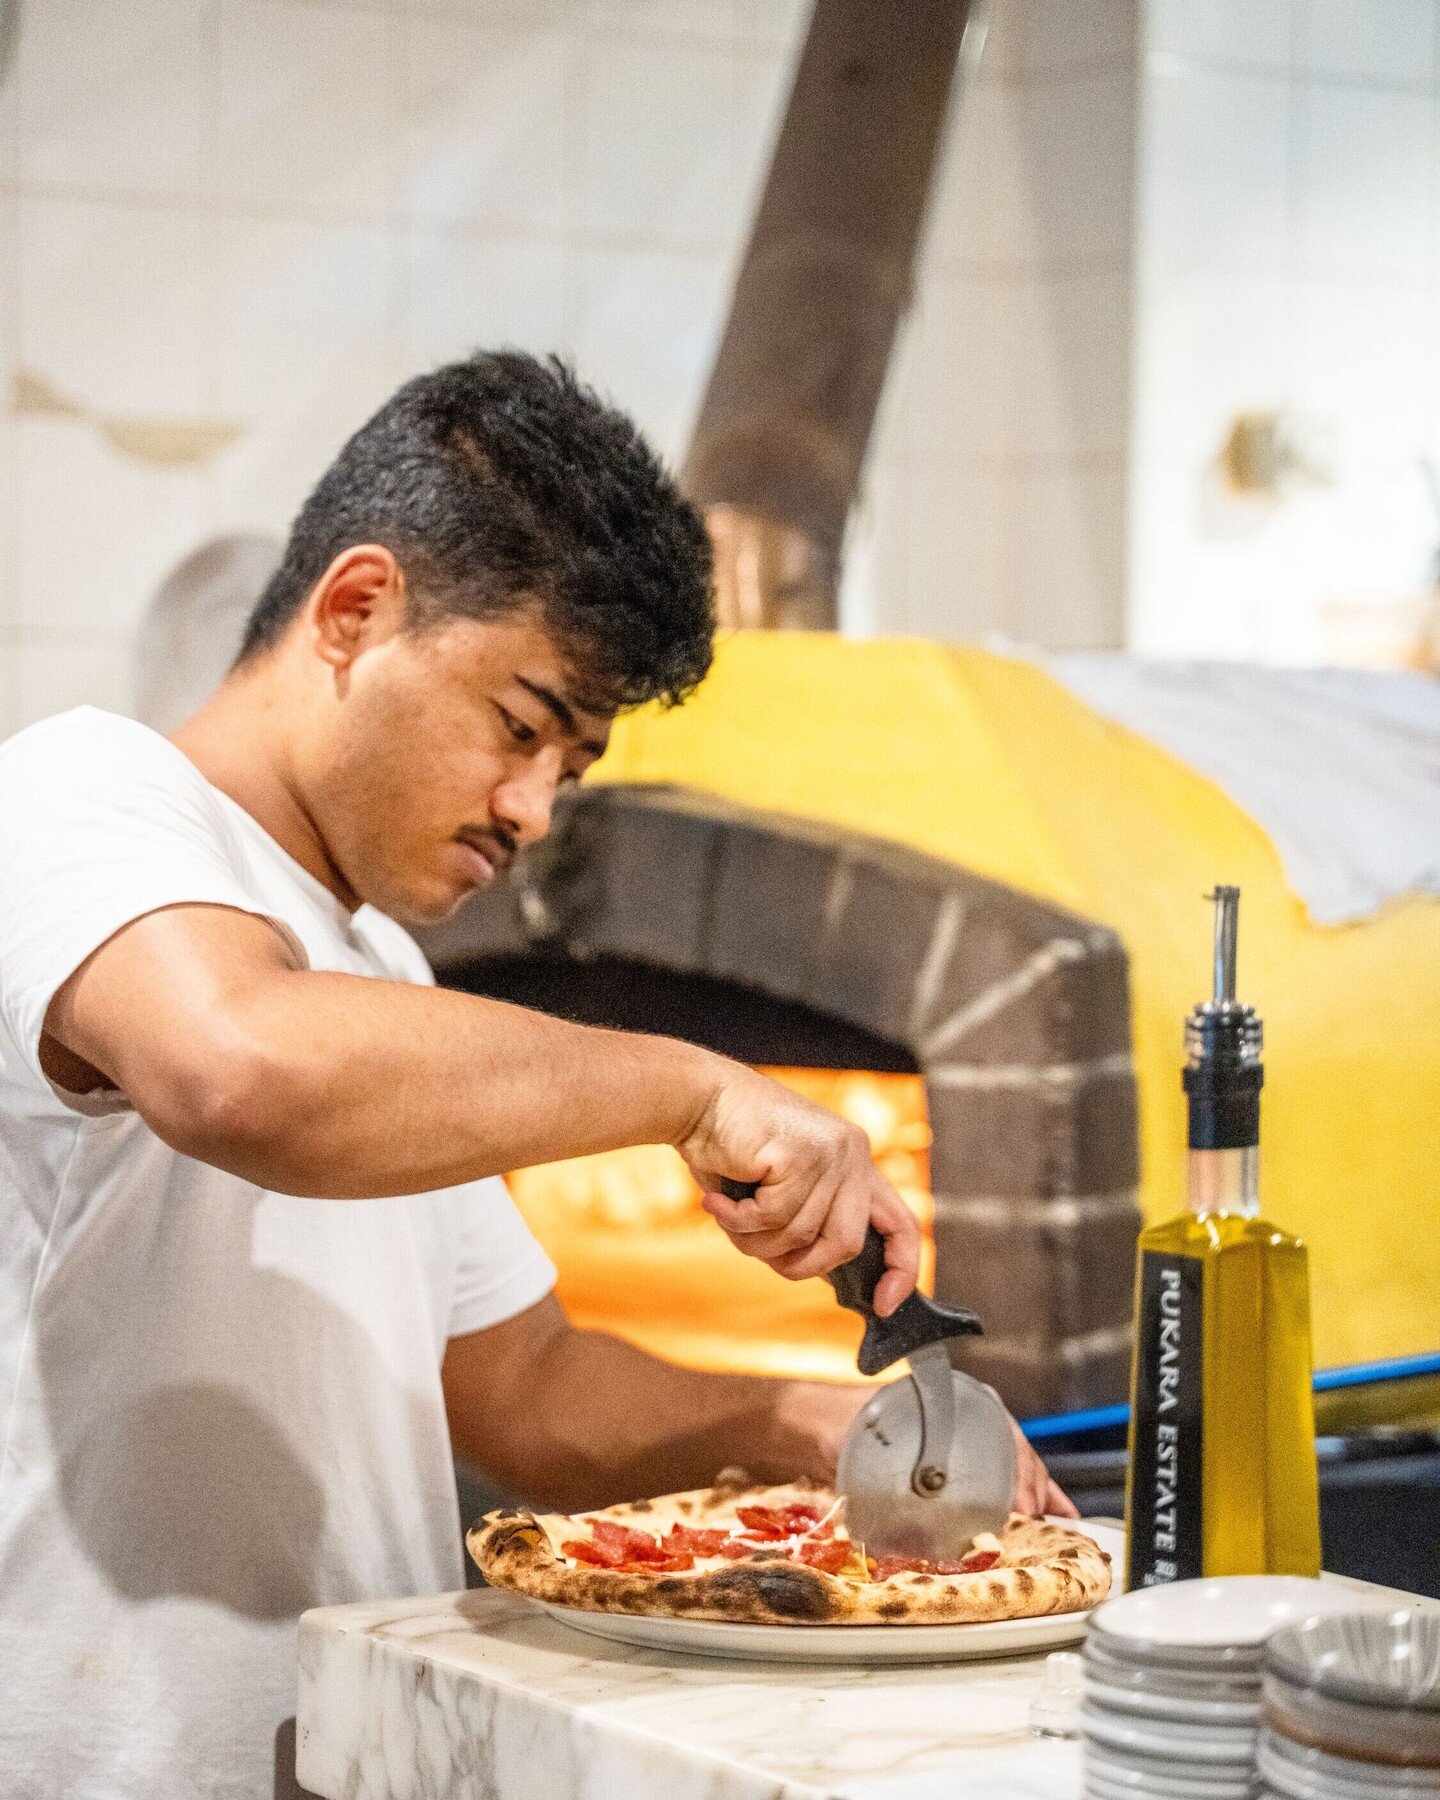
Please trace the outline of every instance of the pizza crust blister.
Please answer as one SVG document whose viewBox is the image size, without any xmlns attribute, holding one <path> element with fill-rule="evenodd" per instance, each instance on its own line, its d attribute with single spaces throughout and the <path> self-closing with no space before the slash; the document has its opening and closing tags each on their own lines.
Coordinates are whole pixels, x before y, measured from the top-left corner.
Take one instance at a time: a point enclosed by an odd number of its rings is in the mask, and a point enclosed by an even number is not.
<svg viewBox="0 0 1440 1800">
<path fill-rule="evenodd" d="M 732 1528 L 740 1507 L 779 1509 L 799 1504 L 829 1512 L 835 1496 L 808 1484 L 773 1487 L 722 1485 L 572 1516 L 511 1509 L 491 1513 L 467 1535 L 468 1548 L 489 1583 L 541 1600 L 581 1610 L 749 1623 L 842 1625 L 976 1623 L 1067 1613 L 1091 1608 L 1105 1598 L 1111 1583 L 1110 1559 L 1088 1535 L 1069 1527 L 1013 1514 L 998 1537 L 1001 1562 L 973 1573 L 900 1572 L 879 1580 L 832 1573 L 795 1561 L 784 1546 L 759 1546 L 744 1560 L 696 1559 L 704 1565 L 680 1571 L 640 1571 L 591 1566 L 561 1552 L 563 1542 L 588 1539 L 599 1520 L 633 1528 L 662 1540 L 673 1525 L 704 1530 Z"/>
</svg>

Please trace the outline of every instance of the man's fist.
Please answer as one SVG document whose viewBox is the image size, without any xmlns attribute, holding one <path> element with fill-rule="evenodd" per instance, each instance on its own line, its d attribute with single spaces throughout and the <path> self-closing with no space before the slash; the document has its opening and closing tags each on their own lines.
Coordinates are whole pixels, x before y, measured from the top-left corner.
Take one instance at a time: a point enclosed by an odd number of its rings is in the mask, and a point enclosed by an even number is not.
<svg viewBox="0 0 1440 1800">
<path fill-rule="evenodd" d="M 872 1222 L 886 1240 L 886 1271 L 876 1289 L 875 1311 L 887 1317 L 914 1288 L 918 1272 L 919 1232 L 913 1214 L 875 1166 L 864 1131 L 777 1083 L 739 1065 L 726 1065 L 699 1119 L 676 1146 L 705 1193 L 704 1205 L 740 1249 L 794 1281 L 827 1272 L 858 1255 Z M 752 1199 L 731 1200 L 718 1190 L 722 1180 L 758 1186 Z"/>
</svg>

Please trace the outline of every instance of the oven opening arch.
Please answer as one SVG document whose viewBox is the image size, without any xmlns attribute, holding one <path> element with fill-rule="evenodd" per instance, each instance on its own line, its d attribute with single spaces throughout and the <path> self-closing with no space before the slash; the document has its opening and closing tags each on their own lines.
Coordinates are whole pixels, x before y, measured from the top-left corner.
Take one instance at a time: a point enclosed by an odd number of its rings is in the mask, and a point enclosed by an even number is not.
<svg viewBox="0 0 1440 1800">
<path fill-rule="evenodd" d="M 563 797 L 550 838 L 520 859 L 505 886 L 485 892 L 422 940 L 441 982 L 591 1022 L 689 1037 L 754 1065 L 860 1077 L 910 1087 L 921 1103 L 901 1107 L 912 1144 L 929 1136 L 924 1202 L 933 1212 L 936 1293 L 985 1317 L 988 1334 L 963 1346 L 963 1362 L 1022 1413 L 1048 1413 L 1120 1398 L 1127 1378 L 1138 1159 L 1126 957 L 1114 933 L 1039 900 L 898 845 L 793 818 L 758 813 L 684 789 L 595 784 Z M 638 1233 L 632 1268 L 646 1280 L 645 1256 Z M 828 1287 L 816 1282 L 817 1298 L 837 1315 Z M 744 1311 L 722 1329 L 744 1334 Z"/>
</svg>

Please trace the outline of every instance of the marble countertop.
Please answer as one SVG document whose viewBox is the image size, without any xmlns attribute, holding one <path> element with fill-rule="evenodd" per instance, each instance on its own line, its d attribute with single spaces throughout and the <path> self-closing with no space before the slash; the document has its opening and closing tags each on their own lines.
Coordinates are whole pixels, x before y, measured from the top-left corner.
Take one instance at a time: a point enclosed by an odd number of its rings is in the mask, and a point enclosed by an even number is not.
<svg viewBox="0 0 1440 1800">
<path fill-rule="evenodd" d="M 1026 1722 L 1045 1656 L 881 1669 L 727 1662 L 622 1646 L 579 1634 L 518 1596 L 483 1590 L 431 1598 L 323 1609 L 301 1619 L 299 1648 L 298 1771 L 301 1784 L 328 1800 L 979 1800 L 1079 1800 L 1081 1780 L 1078 1744 L 1033 1737 Z"/>
</svg>

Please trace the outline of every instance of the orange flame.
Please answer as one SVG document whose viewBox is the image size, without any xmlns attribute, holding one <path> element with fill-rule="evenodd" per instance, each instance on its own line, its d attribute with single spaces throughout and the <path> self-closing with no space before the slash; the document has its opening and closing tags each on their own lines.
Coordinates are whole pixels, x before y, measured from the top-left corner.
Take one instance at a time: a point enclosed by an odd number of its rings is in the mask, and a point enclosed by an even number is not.
<svg viewBox="0 0 1440 1800">
<path fill-rule="evenodd" d="M 708 1369 L 854 1381 L 860 1321 L 837 1305 L 827 1282 L 790 1283 L 737 1252 L 700 1206 L 700 1192 L 678 1155 L 666 1146 L 647 1146 L 544 1165 L 514 1173 L 507 1179 L 517 1205 L 559 1268 L 558 1295 L 575 1324 L 614 1332 L 677 1362 Z M 922 1079 L 912 1075 L 806 1069 L 770 1069 L 764 1072 L 866 1129 L 876 1162 L 919 1218 L 925 1239 L 921 1284 L 928 1288 L 934 1269 L 928 1151 L 931 1140 Z"/>
</svg>

